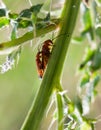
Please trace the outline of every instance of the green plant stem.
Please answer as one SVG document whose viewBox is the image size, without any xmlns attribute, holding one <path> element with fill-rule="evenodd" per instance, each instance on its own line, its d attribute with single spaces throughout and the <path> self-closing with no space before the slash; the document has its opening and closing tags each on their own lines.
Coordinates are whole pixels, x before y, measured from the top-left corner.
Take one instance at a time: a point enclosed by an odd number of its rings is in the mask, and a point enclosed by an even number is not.
<svg viewBox="0 0 101 130">
<path fill-rule="evenodd" d="M 61 95 L 58 93 L 56 94 L 57 98 L 57 102 L 58 116 L 58 130 L 63 130 L 63 103 Z"/>
<path fill-rule="evenodd" d="M 52 54 L 48 64 L 46 72 L 43 79 L 39 90 L 36 98 L 32 105 L 32 106 L 21 129 L 22 130 L 38 130 L 40 125 L 40 123 L 42 119 L 45 112 L 46 108 L 48 104 L 53 91 L 55 88 L 59 89 L 61 92 L 62 90 L 60 86 L 60 83 L 61 73 L 63 69 L 63 67 L 65 60 L 68 48 L 70 41 L 75 25 L 78 12 L 81 0 L 65 0 L 64 9 L 63 7 L 62 15 L 61 17 L 62 21 L 60 24 L 60 30 L 58 35 L 60 36 L 56 39 L 55 44 L 53 48 Z"/>
<path fill-rule="evenodd" d="M 33 39 L 33 38 L 41 36 L 50 32 L 56 29 L 57 29 L 58 25 L 59 25 L 60 19 L 59 19 L 54 20 L 56 19 L 52 20 L 54 22 L 50 24 L 43 28 L 39 29 L 36 30 L 36 35 L 35 37 L 33 31 L 28 32 L 26 33 L 22 36 L 16 39 L 9 41 L 0 43 L 0 52 L 2 50 L 9 49 L 9 48 L 18 46 L 23 44 L 23 43 Z"/>
</svg>

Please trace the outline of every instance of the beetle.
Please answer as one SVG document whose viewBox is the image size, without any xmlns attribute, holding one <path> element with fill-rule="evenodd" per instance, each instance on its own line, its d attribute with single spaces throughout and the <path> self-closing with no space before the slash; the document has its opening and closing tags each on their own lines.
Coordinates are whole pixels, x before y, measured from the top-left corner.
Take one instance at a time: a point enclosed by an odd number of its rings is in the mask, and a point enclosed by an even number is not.
<svg viewBox="0 0 101 130">
<path fill-rule="evenodd" d="M 36 55 L 36 63 L 39 77 L 42 78 L 43 78 L 44 72 L 47 66 L 48 62 L 49 59 L 52 51 L 53 45 L 53 44 L 52 40 L 49 39 L 45 41 L 44 40 L 41 51 L 38 51 Z"/>
</svg>

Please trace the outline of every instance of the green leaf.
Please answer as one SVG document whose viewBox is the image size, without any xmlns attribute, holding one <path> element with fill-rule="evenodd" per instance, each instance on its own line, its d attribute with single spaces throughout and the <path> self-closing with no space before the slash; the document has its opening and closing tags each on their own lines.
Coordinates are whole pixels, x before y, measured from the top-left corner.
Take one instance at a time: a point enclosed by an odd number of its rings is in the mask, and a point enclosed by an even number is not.
<svg viewBox="0 0 101 130">
<path fill-rule="evenodd" d="M 80 85 L 81 88 L 86 86 L 84 85 L 88 83 L 90 79 L 90 75 L 87 73 L 85 73 L 81 79 L 80 84 Z"/>
<path fill-rule="evenodd" d="M 90 10 L 86 8 L 85 9 L 83 17 L 83 21 L 85 29 L 87 29 L 92 26 L 92 22 L 90 12 Z"/>
<path fill-rule="evenodd" d="M 91 40 L 95 39 L 94 38 L 94 31 L 93 27 L 88 27 L 90 28 L 84 28 L 84 29 L 81 34 L 83 37 L 88 33 L 90 37 Z"/>
<path fill-rule="evenodd" d="M 4 9 L 0 9 L 0 17 L 2 17 L 6 16 L 6 10 Z"/>
<path fill-rule="evenodd" d="M 18 18 L 18 14 L 16 13 L 11 13 L 11 12 L 7 15 L 9 15 L 9 18 L 14 19 Z"/>
<path fill-rule="evenodd" d="M 97 94 L 97 90 L 96 92 L 95 88 L 97 85 L 100 79 L 100 75 L 97 75 L 99 74 L 95 72 L 95 74 L 94 72 L 91 76 L 90 74 L 90 79 L 89 83 L 87 87 L 85 96 L 83 100 L 83 107 L 85 112 L 86 108 L 88 109 L 89 109 L 90 105 L 89 107 L 90 104 L 94 99 Z M 88 106 L 88 108 L 86 107 Z M 88 104 L 88 105 L 87 105 L 87 104 Z"/>
<path fill-rule="evenodd" d="M 71 113 L 73 113 L 74 109 L 74 104 L 70 103 L 69 105 L 68 103 L 68 111 L 69 115 Z"/>
<path fill-rule="evenodd" d="M 79 68 L 79 69 L 83 69 L 88 62 L 91 61 L 92 61 L 93 58 L 95 54 L 96 50 L 89 47 L 86 49 L 84 60 L 81 64 Z"/>
<path fill-rule="evenodd" d="M 9 24 L 10 22 L 10 20 L 8 18 L 2 17 L 0 19 L 0 28 Z"/>
<path fill-rule="evenodd" d="M 101 44 L 96 51 L 92 61 L 91 67 L 90 68 L 94 71 L 100 68 L 101 68 L 101 46 L 100 48 Z"/>
<path fill-rule="evenodd" d="M 83 112 L 82 103 L 80 98 L 78 97 L 76 97 L 75 102 L 77 108 L 82 115 Z"/>
<path fill-rule="evenodd" d="M 77 118 L 79 118 L 76 113 L 72 113 L 71 116 L 73 119 L 74 120 L 78 122 L 79 119 Z"/>
<path fill-rule="evenodd" d="M 82 36 L 75 36 L 77 37 L 73 37 L 72 42 L 75 43 L 82 43 L 84 39 L 84 37 Z"/>
<path fill-rule="evenodd" d="M 94 89 L 93 92 L 93 97 L 97 96 L 98 92 L 98 91 Z"/>
<path fill-rule="evenodd" d="M 50 21 L 50 12 L 49 12 L 44 19 L 45 22 Z"/>
<path fill-rule="evenodd" d="M 32 13 L 31 17 L 33 25 L 34 23 L 34 26 L 37 22 L 37 15 L 40 11 L 41 8 L 43 4 L 39 4 L 32 6 L 30 9 L 30 10 Z"/>
<path fill-rule="evenodd" d="M 16 27 L 21 28 L 26 28 L 30 26 L 32 26 L 32 22 L 28 20 L 19 19 L 18 22 L 18 26 Z"/>
<path fill-rule="evenodd" d="M 101 40 L 101 26 L 99 26 L 98 28 L 97 26 L 95 33 L 96 31 L 97 37 L 98 35 Z"/>
<path fill-rule="evenodd" d="M 96 87 L 99 82 L 101 78 L 99 74 L 97 73 L 93 73 L 92 77 L 93 79 L 93 86 Z"/>
<path fill-rule="evenodd" d="M 82 35 L 86 35 L 84 34 L 89 33 L 90 35 L 90 37 L 93 41 L 94 37 L 94 33 L 93 29 L 91 16 L 90 11 L 88 8 L 85 8 L 83 16 L 84 29 L 82 33 Z"/>
<path fill-rule="evenodd" d="M 26 9 L 22 11 L 21 11 L 19 15 L 21 17 L 30 18 L 31 16 L 31 10 L 30 9 Z"/>
<path fill-rule="evenodd" d="M 30 11 L 36 15 L 40 12 L 40 10 L 43 5 L 44 4 L 39 4 L 32 6 L 30 9 Z"/>
<path fill-rule="evenodd" d="M 95 130 L 95 126 L 92 122 L 91 125 L 92 130 Z"/>
</svg>

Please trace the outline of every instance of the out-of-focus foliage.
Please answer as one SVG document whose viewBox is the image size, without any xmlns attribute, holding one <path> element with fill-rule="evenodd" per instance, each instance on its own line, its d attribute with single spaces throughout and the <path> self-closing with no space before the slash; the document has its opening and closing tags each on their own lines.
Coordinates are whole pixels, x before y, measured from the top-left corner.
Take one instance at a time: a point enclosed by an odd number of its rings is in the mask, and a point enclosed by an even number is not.
<svg viewBox="0 0 101 130">
<path fill-rule="evenodd" d="M 79 81 L 77 98 L 76 99 L 74 103 L 76 110 L 74 110 L 78 113 L 75 113 L 75 112 L 69 115 L 74 121 L 75 122 L 75 126 L 74 128 L 77 129 L 83 130 L 85 129 L 89 130 L 90 129 L 94 130 L 95 129 L 94 125 L 97 120 L 95 119 L 89 119 L 85 116 L 89 113 L 91 104 L 94 100 L 98 92 L 97 93 L 96 87 L 98 84 L 101 78 L 100 74 L 101 64 L 101 10 L 100 12 L 101 5 L 101 1 L 94 1 L 92 2 L 84 0 L 81 6 L 81 18 L 83 25 L 82 23 L 82 28 L 80 31 L 80 35 L 76 36 L 74 36 L 73 41 L 75 43 L 83 44 L 81 43 L 85 40 L 88 44 L 86 48 L 85 47 L 85 52 L 84 57 L 82 62 L 79 66 L 79 71 L 82 75 L 80 81 Z M 67 125 L 67 128 L 73 129 L 73 128 L 74 124 L 72 124 L 70 128 L 70 126 L 68 127 Z M 74 118 L 75 117 L 77 118 Z"/>
</svg>

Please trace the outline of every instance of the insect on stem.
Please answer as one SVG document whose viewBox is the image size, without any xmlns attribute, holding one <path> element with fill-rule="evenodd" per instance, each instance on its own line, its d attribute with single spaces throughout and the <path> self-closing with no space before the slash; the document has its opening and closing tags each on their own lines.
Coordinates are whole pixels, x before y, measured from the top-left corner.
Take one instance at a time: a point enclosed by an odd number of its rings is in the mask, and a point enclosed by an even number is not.
<svg viewBox="0 0 101 130">
<path fill-rule="evenodd" d="M 36 63 L 39 77 L 42 78 L 43 78 L 44 72 L 47 66 L 50 56 L 52 52 L 53 44 L 52 40 L 48 39 L 49 40 L 44 41 L 42 47 L 42 49 L 37 52 L 36 59 Z"/>
<path fill-rule="evenodd" d="M 52 52 L 53 46 L 53 40 L 54 40 L 59 37 L 65 35 L 67 35 L 69 38 L 70 34 L 62 34 L 56 37 L 51 40 L 49 39 L 43 42 L 42 48 L 40 48 L 42 49 L 38 48 L 38 51 L 36 55 L 36 63 L 38 74 L 40 78 L 43 78 L 44 73 L 46 69 L 50 56 Z"/>
</svg>

